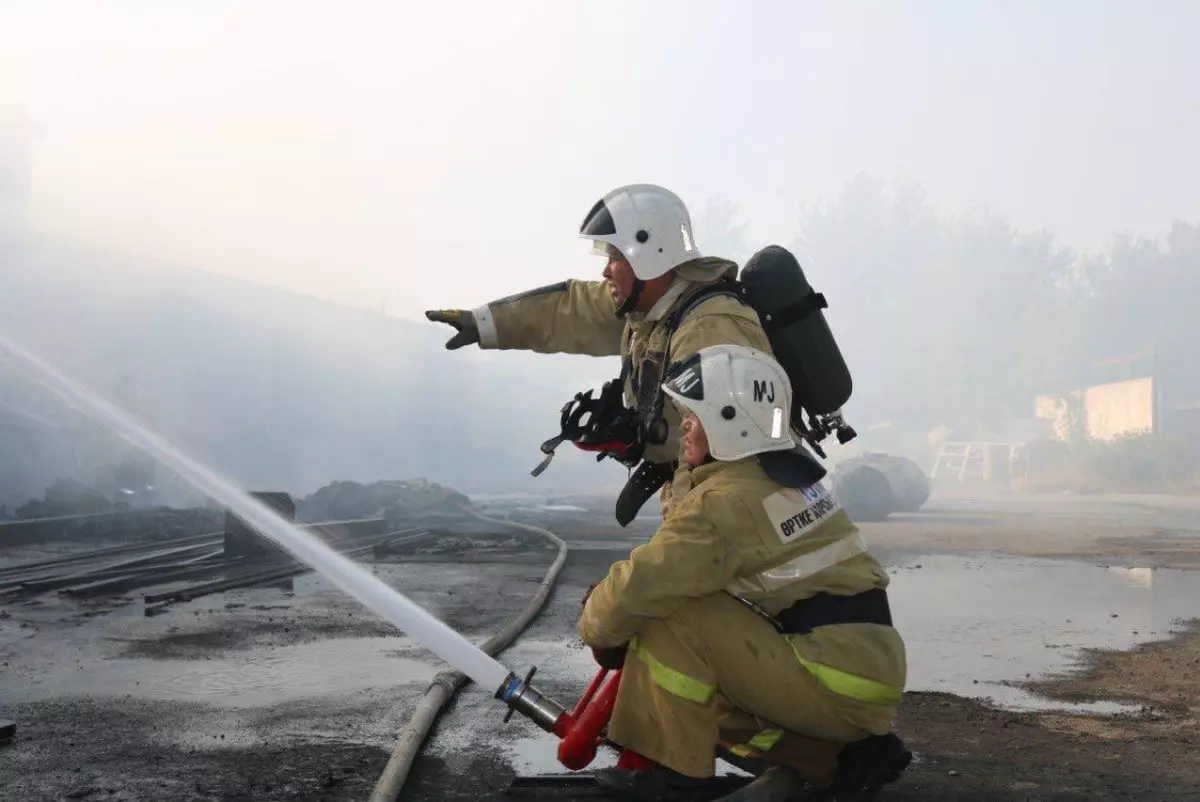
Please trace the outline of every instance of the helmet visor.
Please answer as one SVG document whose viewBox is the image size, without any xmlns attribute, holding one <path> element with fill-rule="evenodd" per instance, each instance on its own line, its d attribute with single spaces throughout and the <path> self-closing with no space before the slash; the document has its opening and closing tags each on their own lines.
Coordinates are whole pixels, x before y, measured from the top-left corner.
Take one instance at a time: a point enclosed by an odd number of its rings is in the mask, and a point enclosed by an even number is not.
<svg viewBox="0 0 1200 802">
<path fill-rule="evenodd" d="M 611 237 L 617 233 L 616 225 L 608 206 L 603 199 L 593 206 L 580 227 L 580 236 L 594 238 Z"/>
</svg>

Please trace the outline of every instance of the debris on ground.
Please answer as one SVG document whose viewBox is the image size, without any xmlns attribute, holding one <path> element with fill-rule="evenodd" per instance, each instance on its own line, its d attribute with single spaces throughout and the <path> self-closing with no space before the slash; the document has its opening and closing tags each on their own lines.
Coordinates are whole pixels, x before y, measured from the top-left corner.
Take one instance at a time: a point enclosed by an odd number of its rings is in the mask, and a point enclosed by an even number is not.
<svg viewBox="0 0 1200 802">
<path fill-rule="evenodd" d="M 21 738 L 0 751 L 0 770 L 11 798 L 207 799 L 354 800 L 366 798 L 388 759 L 397 731 L 441 665 L 410 639 L 314 574 L 287 583 L 238 588 L 175 603 L 150 619 L 110 602 L 140 600 L 147 587 L 93 600 L 57 590 L 0 600 L 0 673 L 5 679 L 4 717 L 21 722 Z M 1124 652 L 1097 652 L 1096 669 L 1029 686 L 1045 673 L 1013 675 L 1015 684 L 1053 698 L 1141 703 L 1146 709 L 1108 714 L 1072 710 L 1018 711 L 1000 707 L 979 690 L 997 680 L 963 666 L 967 696 L 913 689 L 902 700 L 895 727 L 919 758 L 886 797 L 894 802 L 922 800 L 1193 799 L 1200 773 L 1193 756 L 1200 742 L 1195 723 L 1200 640 L 1189 634 Z M 1167 598 L 1189 600 L 1190 574 L 1153 568 L 1160 548 L 1144 527 L 1151 501 L 1059 498 L 949 501 L 939 497 L 928 514 L 863 526 L 868 538 L 888 542 L 880 557 L 897 571 L 922 568 L 909 579 L 897 573 L 895 588 L 928 588 L 947 576 L 945 560 L 964 560 L 962 580 L 986 603 L 980 585 L 1004 558 L 940 558 L 929 551 L 1034 553 L 1077 550 L 1139 568 L 1100 568 L 1080 560 L 1072 570 L 1104 571 L 1115 587 L 1133 586 L 1159 609 Z M 458 522 L 419 527 L 423 538 L 380 542 L 358 557 L 375 574 L 474 642 L 492 635 L 540 584 L 553 553 L 533 551 L 536 538 Z M 515 669 L 537 664 L 549 695 L 568 703 L 577 699 L 594 669 L 575 632 L 581 592 L 648 536 L 615 527 L 609 504 L 566 498 L 575 512 L 567 517 L 511 502 L 495 514 L 547 525 L 570 542 L 572 550 L 537 627 L 502 658 Z M 458 698 L 413 766 L 405 796 L 413 801 L 503 799 L 514 774 L 528 774 L 530 760 L 554 767 L 553 739 L 528 721 L 501 728 L 502 709 L 486 689 L 472 688 Z M 157 561 L 204 558 L 214 536 L 99 555 L 56 554 L 38 575 L 95 570 L 136 573 Z M 1037 651 L 1063 655 L 1079 642 L 1067 633 L 1074 625 L 1141 640 L 1169 634 L 1114 596 L 1088 608 L 1091 622 L 1055 606 L 1055 615 L 1076 621 L 1036 642 Z M 1181 543 L 1200 536 L 1194 508 L 1151 508 L 1155 521 Z M 932 649 L 911 615 L 913 667 Z M 30 571 L 0 551 L 0 580 Z M 1018 641 L 1003 638 L 984 651 L 1013 659 Z M 953 649 L 973 651 L 955 636 Z"/>
<path fill-rule="evenodd" d="M 333 482 L 296 503 L 296 517 L 303 521 L 333 521 L 385 516 L 389 521 L 404 520 L 431 514 L 462 515 L 459 505 L 471 507 L 471 500 L 460 492 L 424 478 L 403 480 L 385 480 L 367 484 L 350 481 Z"/>
</svg>

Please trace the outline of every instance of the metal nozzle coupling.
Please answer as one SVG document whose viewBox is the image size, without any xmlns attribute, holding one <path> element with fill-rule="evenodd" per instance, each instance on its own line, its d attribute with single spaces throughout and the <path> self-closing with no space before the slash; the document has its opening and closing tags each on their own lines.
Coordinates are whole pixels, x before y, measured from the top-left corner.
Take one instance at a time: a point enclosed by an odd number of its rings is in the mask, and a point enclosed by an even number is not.
<svg viewBox="0 0 1200 802">
<path fill-rule="evenodd" d="M 536 671 L 536 667 L 532 667 L 523 682 L 514 674 L 510 673 L 504 682 L 496 692 L 495 697 L 506 703 L 510 709 L 503 721 L 508 722 L 514 712 L 519 712 L 547 732 L 554 733 L 556 724 L 566 712 L 565 708 L 534 689 L 529 684 Z"/>
</svg>

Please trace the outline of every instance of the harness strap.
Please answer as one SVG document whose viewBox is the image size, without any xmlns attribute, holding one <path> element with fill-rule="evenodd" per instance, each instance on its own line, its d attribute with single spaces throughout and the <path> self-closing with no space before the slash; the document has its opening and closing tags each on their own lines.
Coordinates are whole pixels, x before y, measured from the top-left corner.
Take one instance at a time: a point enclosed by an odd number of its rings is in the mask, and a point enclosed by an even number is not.
<svg viewBox="0 0 1200 802">
<path fill-rule="evenodd" d="M 640 509 L 658 489 L 672 477 L 676 469 L 675 462 L 654 462 L 644 461 L 632 474 L 619 495 L 615 508 L 615 513 L 618 523 L 623 527 L 633 520 Z"/>
<path fill-rule="evenodd" d="M 688 314 L 703 302 L 718 295 L 724 295 L 732 297 L 744 304 L 748 303 L 741 284 L 734 279 L 724 279 L 715 283 L 701 286 L 688 295 L 666 320 L 667 336 L 663 351 L 664 359 L 669 359 L 670 349 L 674 334 Z M 652 421 L 661 418 L 666 396 L 659 387 L 655 392 L 652 413 L 648 418 Z M 662 379 L 666 379 L 677 366 L 677 363 L 668 363 L 663 371 Z"/>
<path fill-rule="evenodd" d="M 781 634 L 809 634 L 813 629 L 824 626 L 851 623 L 868 623 L 893 626 L 886 589 L 876 588 L 858 594 L 847 596 L 834 595 L 823 592 L 797 602 L 774 617 L 779 624 Z"/>
</svg>

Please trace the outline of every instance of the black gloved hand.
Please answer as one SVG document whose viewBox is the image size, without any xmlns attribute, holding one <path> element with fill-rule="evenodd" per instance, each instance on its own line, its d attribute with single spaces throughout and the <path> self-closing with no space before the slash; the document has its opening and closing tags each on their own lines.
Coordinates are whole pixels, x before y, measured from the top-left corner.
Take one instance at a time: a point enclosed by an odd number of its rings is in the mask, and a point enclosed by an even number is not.
<svg viewBox="0 0 1200 802">
<path fill-rule="evenodd" d="M 595 661 L 603 668 L 614 671 L 618 671 L 622 669 L 624 663 L 627 650 L 627 645 L 604 649 L 598 649 L 593 647 L 591 650 Z"/>
<path fill-rule="evenodd" d="M 444 346 L 449 350 L 455 350 L 467 345 L 479 343 L 479 333 L 473 314 L 469 311 L 454 309 L 447 310 L 430 310 L 425 312 L 427 319 L 434 322 L 442 322 L 453 326 L 458 332 Z"/>
</svg>

